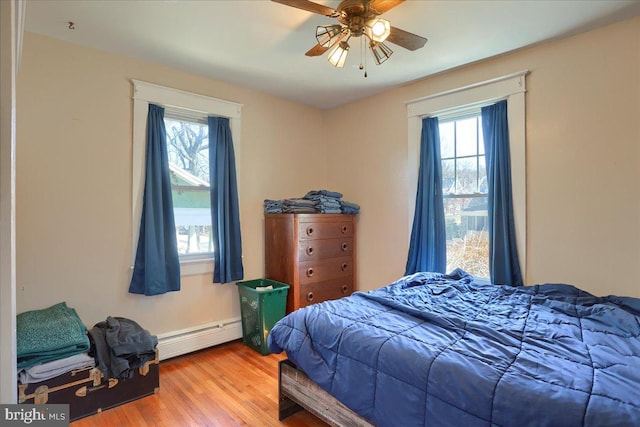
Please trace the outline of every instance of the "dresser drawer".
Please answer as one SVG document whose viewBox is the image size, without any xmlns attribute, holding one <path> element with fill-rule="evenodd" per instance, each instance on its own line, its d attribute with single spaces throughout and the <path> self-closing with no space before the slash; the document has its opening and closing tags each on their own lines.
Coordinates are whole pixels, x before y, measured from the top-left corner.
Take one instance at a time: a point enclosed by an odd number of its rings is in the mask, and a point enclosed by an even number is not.
<svg viewBox="0 0 640 427">
<path fill-rule="evenodd" d="M 300 222 L 298 225 L 298 236 L 299 240 L 334 238 L 343 237 L 352 237 L 354 234 L 354 226 L 353 222 L 341 221 L 343 222 Z"/>
<path fill-rule="evenodd" d="M 337 299 L 342 297 L 349 296 L 353 291 L 353 281 L 351 277 L 338 279 L 314 283 L 305 284 L 300 286 L 300 291 L 298 305 L 302 307 L 327 300 Z"/>
<path fill-rule="evenodd" d="M 299 284 L 311 283 L 346 277 L 353 277 L 354 262 L 352 257 L 341 257 L 326 260 L 301 262 L 298 264 Z"/>
<path fill-rule="evenodd" d="M 345 238 L 331 239 L 304 240 L 299 243 L 298 250 L 298 259 L 300 262 L 317 260 L 322 260 L 330 258 L 351 256 L 353 255 L 353 237 L 343 237 Z"/>
</svg>

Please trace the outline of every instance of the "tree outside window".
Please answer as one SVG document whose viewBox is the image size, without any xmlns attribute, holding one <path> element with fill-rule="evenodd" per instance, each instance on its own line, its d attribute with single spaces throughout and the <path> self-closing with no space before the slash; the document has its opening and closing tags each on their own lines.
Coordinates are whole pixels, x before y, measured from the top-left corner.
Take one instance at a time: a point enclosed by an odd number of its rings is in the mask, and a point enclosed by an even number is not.
<svg viewBox="0 0 640 427">
<path fill-rule="evenodd" d="M 211 238 L 211 222 L 209 170 L 209 148 L 208 125 L 197 120 L 191 121 L 181 118 L 173 117 L 167 112 L 165 119 L 168 152 L 178 247 L 178 252 L 182 257 L 214 253 L 214 249 Z"/>
</svg>

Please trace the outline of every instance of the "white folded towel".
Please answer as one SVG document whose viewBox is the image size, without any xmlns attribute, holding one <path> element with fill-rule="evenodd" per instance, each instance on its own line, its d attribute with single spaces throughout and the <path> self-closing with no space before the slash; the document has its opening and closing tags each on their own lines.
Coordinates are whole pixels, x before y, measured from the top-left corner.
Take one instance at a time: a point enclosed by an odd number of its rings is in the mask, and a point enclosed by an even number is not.
<svg viewBox="0 0 640 427">
<path fill-rule="evenodd" d="M 95 360 L 86 353 L 81 353 L 72 356 L 43 363 L 24 370 L 19 370 L 18 375 L 19 381 L 23 384 L 39 382 L 58 376 L 71 371 L 95 366 Z"/>
</svg>

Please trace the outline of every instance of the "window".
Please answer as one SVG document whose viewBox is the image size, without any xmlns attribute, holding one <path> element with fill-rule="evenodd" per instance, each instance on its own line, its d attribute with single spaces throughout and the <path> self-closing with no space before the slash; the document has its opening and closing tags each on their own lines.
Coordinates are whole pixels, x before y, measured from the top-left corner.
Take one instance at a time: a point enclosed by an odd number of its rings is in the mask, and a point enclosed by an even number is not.
<svg viewBox="0 0 640 427">
<path fill-rule="evenodd" d="M 173 204 L 178 251 L 181 258 L 188 258 L 201 257 L 205 255 L 212 257 L 214 250 L 211 238 L 211 222 L 208 142 L 208 126 L 205 120 L 194 117 L 183 118 L 170 111 L 165 111 L 165 121 Z"/>
<path fill-rule="evenodd" d="M 480 118 L 476 127 L 477 153 L 473 153 L 473 139 L 462 141 L 461 136 L 468 132 L 473 134 L 472 116 L 468 113 L 475 110 L 479 113 L 481 107 L 507 98 L 511 157 L 512 193 L 517 245 L 523 279 L 526 284 L 526 173 L 525 150 L 525 78 L 527 70 L 504 76 L 412 100 L 407 101 L 408 135 L 408 178 L 409 188 L 417 188 L 420 153 L 420 139 L 423 117 L 438 117 L 441 125 L 440 132 L 441 144 L 450 144 L 445 147 L 441 146 L 441 157 L 449 161 L 447 165 L 443 164 L 443 186 L 449 184 L 444 193 L 445 210 L 452 216 L 446 224 L 456 224 L 447 227 L 447 262 L 452 266 L 452 256 L 449 246 L 462 235 L 457 224 L 463 224 L 477 236 L 486 220 L 479 205 L 486 194 L 485 182 L 484 153 Z M 415 193 L 408 192 L 408 235 L 410 239 L 415 207 Z M 478 170 L 474 176 L 473 162 L 475 158 Z M 488 264 L 488 250 L 485 258 Z M 471 273 L 474 268 L 467 267 Z M 464 122 L 457 126 L 455 122 Z"/>
<path fill-rule="evenodd" d="M 447 258 L 447 272 L 459 267 L 477 277 L 489 277 L 489 249 L 487 223 L 488 214 L 487 210 L 488 192 L 480 113 L 469 116 L 442 120 L 439 124 L 442 170 L 444 208 L 445 214 Z"/>
<path fill-rule="evenodd" d="M 144 186 L 146 138 L 146 123 L 148 111 L 148 104 L 152 103 L 165 108 L 165 121 L 177 236 L 182 275 L 205 274 L 213 271 L 213 258 L 215 250 L 210 243 L 211 227 L 208 158 L 208 130 L 207 117 L 229 117 L 237 166 L 241 162 L 241 104 L 166 87 L 132 79 L 133 87 L 133 151 L 132 176 L 132 260 L 135 260 Z M 239 183 L 241 171 L 238 167 L 236 171 Z"/>
</svg>

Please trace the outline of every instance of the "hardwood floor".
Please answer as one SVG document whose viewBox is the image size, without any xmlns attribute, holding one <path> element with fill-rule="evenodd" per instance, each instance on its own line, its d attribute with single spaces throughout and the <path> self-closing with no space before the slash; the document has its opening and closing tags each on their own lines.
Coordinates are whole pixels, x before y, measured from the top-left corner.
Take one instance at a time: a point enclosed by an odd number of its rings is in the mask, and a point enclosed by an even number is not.
<svg viewBox="0 0 640 427">
<path fill-rule="evenodd" d="M 278 362 L 285 358 L 285 354 L 263 356 L 238 341 L 163 361 L 160 365 L 160 389 L 158 393 L 71 423 L 71 427 L 108 426 L 162 427 L 205 426 L 260 426 L 323 427 L 328 425 L 303 410 L 282 421 L 278 421 Z"/>
</svg>

